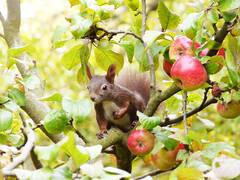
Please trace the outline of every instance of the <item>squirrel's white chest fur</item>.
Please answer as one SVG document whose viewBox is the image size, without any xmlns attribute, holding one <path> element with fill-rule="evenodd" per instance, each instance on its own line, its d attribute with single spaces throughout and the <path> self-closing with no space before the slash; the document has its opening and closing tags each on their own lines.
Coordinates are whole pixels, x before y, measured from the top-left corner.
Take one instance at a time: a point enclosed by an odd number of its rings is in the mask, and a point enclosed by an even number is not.
<svg viewBox="0 0 240 180">
<path fill-rule="evenodd" d="M 126 127 L 126 126 L 129 127 L 131 125 L 130 118 L 128 114 L 125 114 L 122 118 L 118 119 L 114 119 L 113 117 L 113 113 L 119 110 L 120 109 L 114 102 L 108 101 L 104 101 L 103 103 L 104 115 L 106 119 L 106 120 L 110 121 L 114 124 L 119 126 Z"/>
</svg>

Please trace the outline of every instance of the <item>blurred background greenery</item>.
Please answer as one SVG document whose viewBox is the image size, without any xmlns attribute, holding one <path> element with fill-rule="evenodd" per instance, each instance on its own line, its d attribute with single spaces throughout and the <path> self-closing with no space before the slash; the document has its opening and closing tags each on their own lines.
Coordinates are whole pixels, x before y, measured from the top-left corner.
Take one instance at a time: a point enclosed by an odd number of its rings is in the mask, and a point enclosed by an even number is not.
<svg viewBox="0 0 240 180">
<path fill-rule="evenodd" d="M 65 96 L 77 100 L 85 98 L 89 98 L 86 85 L 79 85 L 77 78 L 77 71 L 79 67 L 76 67 L 69 71 L 61 64 L 61 56 L 77 42 L 68 43 L 63 47 L 54 50 L 51 40 L 55 29 L 58 25 L 68 24 L 65 18 L 74 12 L 79 12 L 76 7 L 71 8 L 68 0 L 43 0 L 39 1 L 27 0 L 21 0 L 21 37 L 23 44 L 28 44 L 32 45 L 32 50 L 29 54 L 32 60 L 36 60 L 40 75 L 42 80 L 46 80 L 45 92 L 44 96 L 58 92 Z M 240 155 L 240 134 L 239 127 L 240 117 L 232 120 L 222 118 L 217 114 L 215 105 L 212 105 L 203 111 L 189 119 L 189 123 L 195 131 L 199 132 L 206 140 L 217 141 L 224 141 L 236 146 Z M 166 5 L 183 19 L 190 13 L 199 11 L 208 7 L 211 3 L 207 0 L 164 0 Z M 132 16 L 126 6 L 122 6 L 115 11 L 113 17 L 101 23 L 101 26 L 109 30 L 128 30 L 134 22 L 128 17 Z M 182 105 L 181 98 L 181 93 L 178 93 L 161 105 L 157 114 L 163 117 L 167 115 L 170 117 L 176 117 L 182 113 L 181 107 Z M 95 134 L 98 130 L 94 111 L 92 111 L 91 116 L 79 125 L 78 130 L 90 141 L 96 139 Z M 173 82 L 162 69 L 162 62 L 163 58 L 161 54 L 159 57 L 159 66 L 156 71 L 158 88 L 162 90 L 166 89 Z M 200 89 L 189 93 L 189 99 L 188 110 L 198 106 L 202 101 L 204 90 Z M 152 11 L 148 13 L 147 26 L 152 30 L 160 30 L 161 28 L 157 18 L 157 11 Z M 4 67 L 7 63 L 7 48 L 4 40 L 0 38 L 0 61 Z M 220 80 L 227 75 L 226 66 L 220 72 L 212 76 L 212 80 Z M 144 164 L 142 160 L 139 160 L 134 168 L 139 168 L 132 171 L 136 173 L 141 172 L 143 167 L 150 167 L 149 164 Z M 157 0 L 147 0 L 147 8 L 155 8 Z M 114 156 L 105 155 L 107 164 L 114 165 Z M 0 1 L 0 9 L 6 16 L 6 10 L 5 1 Z M 125 67 L 130 66 L 137 68 L 138 64 L 135 59 L 131 65 L 125 60 Z M 94 67 L 94 73 L 104 74 L 103 70 Z M 61 106 L 55 102 L 49 102 L 49 105 L 54 108 Z M 182 34 L 179 28 L 175 30 L 178 35 Z M 43 138 L 41 132 L 38 137 L 41 142 Z M 94 64 L 94 56 L 89 60 Z M 70 38 L 70 34 L 66 34 L 66 38 Z M 17 70 L 14 66 L 10 70 Z M 4 85 L 4 78 L 0 80 Z M 177 127 L 183 127 L 180 123 Z M 139 163 L 143 165 L 141 167 Z"/>
</svg>

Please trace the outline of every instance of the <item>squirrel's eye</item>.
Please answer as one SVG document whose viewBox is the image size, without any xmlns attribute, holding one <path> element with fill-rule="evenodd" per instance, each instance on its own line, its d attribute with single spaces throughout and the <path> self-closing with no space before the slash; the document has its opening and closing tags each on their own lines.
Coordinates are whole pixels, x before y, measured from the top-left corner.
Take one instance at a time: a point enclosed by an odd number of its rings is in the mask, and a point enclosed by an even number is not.
<svg viewBox="0 0 240 180">
<path fill-rule="evenodd" d="M 107 85 L 103 85 L 102 88 L 102 90 L 107 90 Z"/>
</svg>

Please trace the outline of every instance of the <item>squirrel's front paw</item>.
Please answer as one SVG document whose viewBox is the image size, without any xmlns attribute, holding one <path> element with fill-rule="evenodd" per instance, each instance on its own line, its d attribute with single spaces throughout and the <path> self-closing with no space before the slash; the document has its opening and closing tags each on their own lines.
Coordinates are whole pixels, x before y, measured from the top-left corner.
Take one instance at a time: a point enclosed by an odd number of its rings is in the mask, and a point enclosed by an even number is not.
<svg viewBox="0 0 240 180">
<path fill-rule="evenodd" d="M 101 131 L 97 133 L 96 132 L 96 136 L 99 138 L 97 139 L 102 139 L 104 136 L 104 134 L 107 134 L 107 130 L 102 130 L 104 131 Z"/>
<path fill-rule="evenodd" d="M 113 118 L 116 119 L 120 119 L 121 118 L 121 114 L 117 111 L 114 111 L 113 114 Z"/>
</svg>

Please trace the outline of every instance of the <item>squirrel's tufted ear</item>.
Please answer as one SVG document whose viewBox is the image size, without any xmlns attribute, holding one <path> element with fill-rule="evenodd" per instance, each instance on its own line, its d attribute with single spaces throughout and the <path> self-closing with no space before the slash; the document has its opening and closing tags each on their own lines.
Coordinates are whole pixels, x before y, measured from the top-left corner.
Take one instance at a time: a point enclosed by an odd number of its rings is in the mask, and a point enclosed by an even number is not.
<svg viewBox="0 0 240 180">
<path fill-rule="evenodd" d="M 90 80 L 92 79 L 92 75 L 89 67 L 86 63 L 86 69 L 87 75 Z"/>
<path fill-rule="evenodd" d="M 107 75 L 105 76 L 107 80 L 108 81 L 113 84 L 114 82 L 114 80 L 116 72 L 116 66 L 117 65 L 113 64 L 109 66 L 107 73 Z"/>
</svg>

